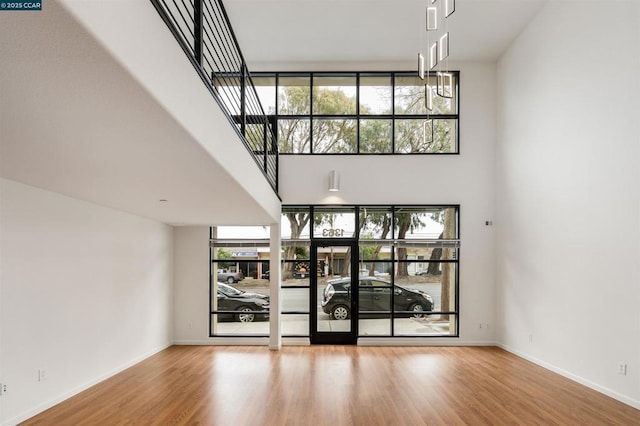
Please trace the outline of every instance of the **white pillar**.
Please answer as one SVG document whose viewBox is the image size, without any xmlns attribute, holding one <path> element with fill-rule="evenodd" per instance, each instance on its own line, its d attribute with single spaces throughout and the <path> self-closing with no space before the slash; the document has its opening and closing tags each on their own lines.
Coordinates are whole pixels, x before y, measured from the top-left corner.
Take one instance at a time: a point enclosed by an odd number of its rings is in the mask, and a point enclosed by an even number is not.
<svg viewBox="0 0 640 426">
<path fill-rule="evenodd" d="M 279 350 L 282 344 L 281 331 L 280 285 L 281 279 L 281 237 L 280 222 L 270 225 L 270 292 L 270 329 L 269 348 L 272 350 Z"/>
</svg>

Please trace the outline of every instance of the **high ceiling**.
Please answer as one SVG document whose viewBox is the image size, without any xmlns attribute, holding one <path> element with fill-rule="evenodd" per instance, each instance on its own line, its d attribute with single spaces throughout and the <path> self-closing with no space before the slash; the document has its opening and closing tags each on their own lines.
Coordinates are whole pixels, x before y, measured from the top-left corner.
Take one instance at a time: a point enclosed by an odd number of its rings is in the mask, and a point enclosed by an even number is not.
<svg viewBox="0 0 640 426">
<path fill-rule="evenodd" d="M 250 68 L 262 68 L 262 64 L 276 67 L 278 62 L 411 62 L 419 50 L 426 51 L 427 41 L 424 29 L 425 6 L 429 0 L 223 0 L 237 38 Z M 451 61 L 473 61 L 496 60 L 543 6 L 546 0 L 457 0 L 455 13 L 446 21 L 450 33 Z"/>
<path fill-rule="evenodd" d="M 120 2 L 46 2 L 42 12 L 0 12 L 0 177 L 174 225 L 234 225 L 271 223 L 279 214 L 279 202 L 260 171 L 167 29 L 150 2 L 131 2 L 124 17 Z M 72 8 L 86 20 L 80 22 L 66 8 Z M 193 118 L 188 122 L 184 120 L 184 114 Z"/>
</svg>

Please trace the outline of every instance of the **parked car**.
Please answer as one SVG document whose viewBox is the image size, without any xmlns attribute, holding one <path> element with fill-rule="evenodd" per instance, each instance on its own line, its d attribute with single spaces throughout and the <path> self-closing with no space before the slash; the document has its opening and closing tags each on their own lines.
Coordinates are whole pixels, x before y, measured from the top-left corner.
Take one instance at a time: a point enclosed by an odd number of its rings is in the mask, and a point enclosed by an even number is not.
<svg viewBox="0 0 640 426">
<path fill-rule="evenodd" d="M 228 272 L 225 270 L 219 269 L 217 272 L 217 282 L 225 282 L 231 284 L 236 283 L 244 279 L 244 276 L 242 272 Z"/>
<path fill-rule="evenodd" d="M 391 311 L 391 282 L 379 278 L 359 276 L 359 317 L 365 317 L 368 311 Z M 350 318 L 351 314 L 351 277 L 328 281 L 323 293 L 322 308 L 325 313 L 330 314 L 333 319 L 342 320 Z M 433 298 L 428 294 L 420 290 L 407 288 L 396 285 L 393 288 L 393 303 L 394 311 L 412 311 L 403 315 L 416 318 L 422 317 L 425 311 L 433 311 Z"/>
<path fill-rule="evenodd" d="M 265 320 L 269 318 L 269 296 L 263 294 L 257 293 L 246 292 L 226 284 L 219 282 L 217 284 L 217 300 L 218 302 L 217 311 L 237 311 L 237 313 L 226 312 L 218 314 L 218 320 L 224 320 L 246 322 L 252 322 L 256 320 Z"/>
</svg>

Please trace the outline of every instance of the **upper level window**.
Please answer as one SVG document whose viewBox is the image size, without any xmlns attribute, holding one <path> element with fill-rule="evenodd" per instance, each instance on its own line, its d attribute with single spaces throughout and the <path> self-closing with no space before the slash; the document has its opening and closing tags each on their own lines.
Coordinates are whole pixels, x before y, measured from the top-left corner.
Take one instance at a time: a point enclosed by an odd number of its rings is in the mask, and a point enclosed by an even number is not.
<svg viewBox="0 0 640 426">
<path fill-rule="evenodd" d="M 459 153 L 458 126 L 459 72 L 452 72 L 451 86 L 446 89 L 447 97 L 438 96 L 444 92 L 437 88 L 438 79 L 434 73 L 423 80 L 414 73 L 402 72 L 383 72 L 325 73 L 257 73 L 253 75 L 254 84 L 266 113 L 275 117 L 280 154 L 444 154 Z M 426 103 L 427 96 L 433 100 L 429 110 Z"/>
</svg>

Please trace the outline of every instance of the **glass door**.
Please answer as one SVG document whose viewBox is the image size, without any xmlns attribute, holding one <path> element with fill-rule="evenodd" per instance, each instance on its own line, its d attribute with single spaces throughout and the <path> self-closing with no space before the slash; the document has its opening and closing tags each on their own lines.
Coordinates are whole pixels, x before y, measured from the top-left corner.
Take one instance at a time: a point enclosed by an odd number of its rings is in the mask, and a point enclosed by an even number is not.
<svg viewBox="0 0 640 426">
<path fill-rule="evenodd" d="M 311 326 L 310 335 L 312 344 L 355 344 L 357 340 L 358 306 L 357 242 L 353 240 L 349 241 L 325 240 L 314 240 L 311 245 L 311 278 L 310 282 L 311 304 Z"/>
</svg>

